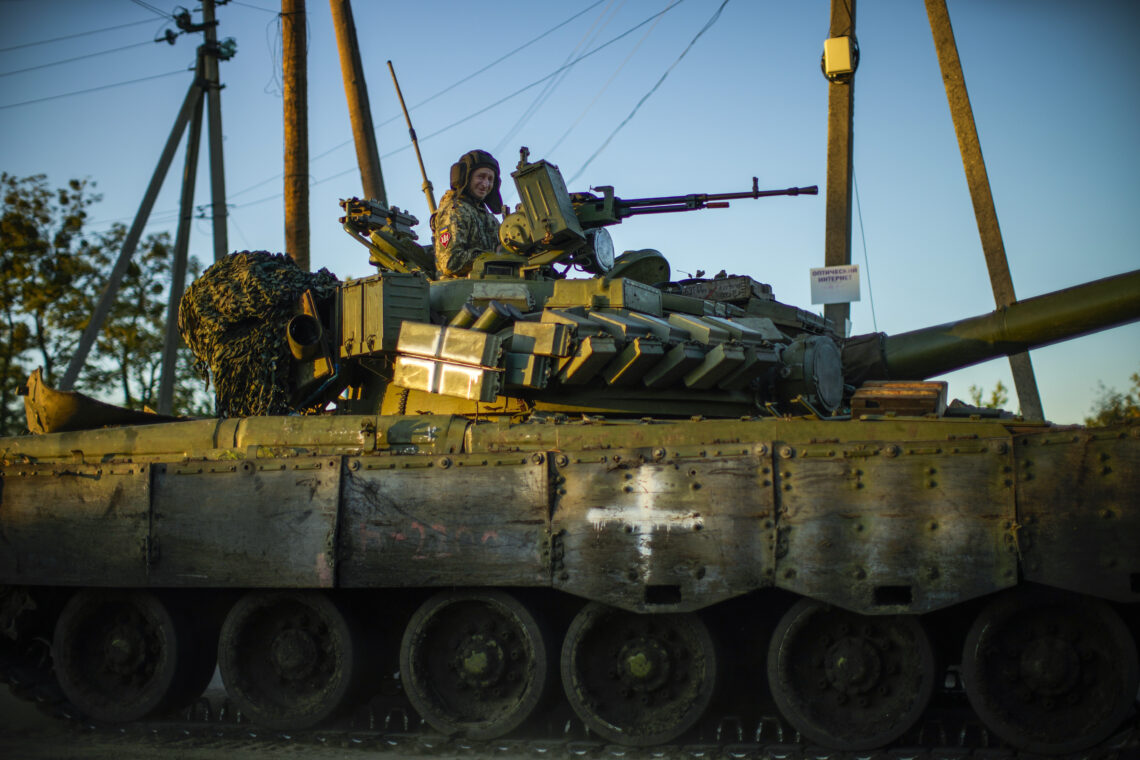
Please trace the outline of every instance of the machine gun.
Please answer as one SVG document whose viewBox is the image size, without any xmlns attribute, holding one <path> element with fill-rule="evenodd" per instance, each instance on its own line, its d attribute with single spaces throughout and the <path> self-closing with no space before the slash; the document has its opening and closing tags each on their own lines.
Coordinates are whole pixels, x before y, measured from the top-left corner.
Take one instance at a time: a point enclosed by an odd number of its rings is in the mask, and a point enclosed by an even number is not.
<svg viewBox="0 0 1140 760">
<path fill-rule="evenodd" d="M 703 194 L 627 199 L 616 197 L 612 186 L 599 186 L 592 192 L 569 193 L 558 167 L 544 160 L 528 162 L 529 150 L 523 147 L 517 169 L 512 174 L 521 201 L 513 212 L 506 214 L 499 233 L 502 250 L 479 257 L 474 266 L 475 277 L 489 274 L 531 277 L 530 272 L 539 272 L 558 262 L 571 263 L 592 274 L 606 274 L 614 267 L 614 245 L 605 227 L 621 223 L 628 217 L 646 214 L 676 213 L 729 206 L 728 200 L 819 194 L 816 186 L 761 191 L 754 176 L 751 190 L 731 193 Z M 406 273 L 420 271 L 434 277 L 435 265 L 429 246 L 419 246 L 413 227 L 419 220 L 396 207 L 386 207 L 373 200 L 351 198 L 340 202 L 347 214 L 339 219 L 349 236 L 370 249 L 370 262 L 383 270 Z"/>
<path fill-rule="evenodd" d="M 368 248 L 370 252 L 370 263 L 384 270 L 406 273 L 421 270 L 429 274 L 435 273 L 433 256 L 416 242 L 418 237 L 412 228 L 419 222 L 417 218 L 395 206 L 387 207 L 374 200 L 353 197 L 339 201 L 346 214 L 339 220 L 346 232 L 355 240 Z"/>
<path fill-rule="evenodd" d="M 628 217 L 645 214 L 675 213 L 728 206 L 730 200 L 786 195 L 818 194 L 818 186 L 788 188 L 779 190 L 760 190 L 755 176 L 752 189 L 744 192 L 623 199 L 615 196 L 613 186 L 602 186 L 594 189 L 601 194 L 568 192 L 558 167 L 544 160 L 528 162 L 529 150 L 523 147 L 517 170 L 512 173 L 521 202 L 513 213 L 507 215 L 500 229 L 500 243 L 508 252 L 527 257 L 527 269 L 568 261 L 593 274 L 606 274 L 613 266 L 613 243 L 604 227 L 620 223 Z"/>
</svg>

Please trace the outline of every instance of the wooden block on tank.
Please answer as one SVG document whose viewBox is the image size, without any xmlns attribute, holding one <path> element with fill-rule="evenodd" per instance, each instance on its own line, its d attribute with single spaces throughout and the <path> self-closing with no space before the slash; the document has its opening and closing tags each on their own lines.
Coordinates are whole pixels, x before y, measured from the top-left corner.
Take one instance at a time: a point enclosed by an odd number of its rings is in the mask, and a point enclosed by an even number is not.
<svg viewBox="0 0 1140 760">
<path fill-rule="evenodd" d="M 651 337 L 639 337 L 628 343 L 621 353 L 602 370 L 602 377 L 610 386 L 625 386 L 635 384 L 664 357 L 665 351 L 660 342 Z"/>
<path fill-rule="evenodd" d="M 538 389 L 546 387 L 550 372 L 550 357 L 524 353 L 506 352 L 504 362 L 505 366 L 504 383 L 507 386 L 534 388 Z"/>
<path fill-rule="evenodd" d="M 565 357 L 570 355 L 571 333 L 570 325 L 557 323 L 541 322 L 514 322 L 513 333 L 510 339 L 510 350 L 521 353 L 526 353 L 544 356 Z"/>
<path fill-rule="evenodd" d="M 746 347 L 745 352 L 745 358 L 743 363 L 718 383 L 718 387 L 728 390 L 738 390 L 747 387 L 751 381 L 769 368 L 780 364 L 780 356 L 774 349 L 766 348 Z"/>
<path fill-rule="evenodd" d="M 946 411 L 948 383 L 944 381 L 869 381 L 861 386 L 852 397 L 851 404 L 852 414 L 856 416 L 864 414 L 879 415 L 889 413 L 906 416 L 920 416 L 928 414 L 942 415 Z"/>
<path fill-rule="evenodd" d="M 662 388 L 671 386 L 704 361 L 705 353 L 698 344 L 686 341 L 675 346 L 667 353 L 662 361 L 645 375 L 644 380 L 645 386 L 651 388 Z"/>
<path fill-rule="evenodd" d="M 397 357 L 392 384 L 401 387 L 482 402 L 491 402 L 497 398 L 499 386 L 499 372 L 490 368 L 451 363 L 424 357 L 402 355 Z"/>
<path fill-rule="evenodd" d="M 427 323 L 405 322 L 401 327 L 396 350 L 403 354 L 441 359 L 445 361 L 493 367 L 497 364 L 502 341 L 497 335 L 458 327 L 445 327 Z"/>
<path fill-rule="evenodd" d="M 559 380 L 566 385 L 578 385 L 588 383 L 618 352 L 615 341 L 608 336 L 594 335 L 582 340 L 573 356 L 562 360 L 559 366 Z"/>
<path fill-rule="evenodd" d="M 700 365 L 684 376 L 684 382 L 687 387 L 698 390 L 711 388 L 743 364 L 746 358 L 744 348 L 737 344 L 722 343 L 710 350 Z"/>
</svg>

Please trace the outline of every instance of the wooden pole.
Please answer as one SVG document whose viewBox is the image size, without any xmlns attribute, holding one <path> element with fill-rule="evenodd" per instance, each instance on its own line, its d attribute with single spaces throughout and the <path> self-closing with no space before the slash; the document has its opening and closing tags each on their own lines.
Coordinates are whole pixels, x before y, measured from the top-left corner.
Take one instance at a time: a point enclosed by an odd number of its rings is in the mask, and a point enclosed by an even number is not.
<svg viewBox="0 0 1140 760">
<path fill-rule="evenodd" d="M 854 71 L 850 76 L 830 81 L 828 87 L 828 103 L 829 107 L 828 128 L 825 236 L 825 266 L 849 265 L 851 260 L 853 123 Z M 829 37 L 855 37 L 856 0 L 832 0 Z M 850 315 L 850 303 L 838 303 L 824 305 L 824 315 L 834 323 L 836 329 L 843 335 Z"/>
<path fill-rule="evenodd" d="M 310 270 L 309 233 L 309 184 L 307 120 L 306 27 L 304 0 L 282 0 L 283 76 L 284 115 L 285 213 L 285 251 L 304 272 Z"/>
<path fill-rule="evenodd" d="M 388 206 L 366 84 L 350 0 L 329 0 L 335 29 L 347 101 L 364 192 L 367 197 Z"/>
<path fill-rule="evenodd" d="M 178 324 L 178 315 L 181 298 L 184 292 L 188 259 L 188 247 L 193 215 L 193 207 L 205 98 L 199 97 L 190 123 L 186 149 L 180 204 L 179 224 L 177 228 L 165 330 L 162 365 L 157 406 L 158 413 L 169 415 L 173 413 L 173 396 L 177 370 L 177 352 L 181 342 Z"/>
<path fill-rule="evenodd" d="M 214 0 L 203 0 L 202 7 L 206 53 L 204 65 L 208 106 L 208 135 L 210 155 L 211 194 L 212 208 L 212 223 L 215 261 L 220 260 L 229 252 L 228 242 L 226 197 L 224 171 L 220 92 L 221 88 L 218 65 L 216 21 Z"/>
<path fill-rule="evenodd" d="M 972 109 L 945 0 L 926 0 L 926 6 L 972 200 L 995 301 L 999 309 L 1014 304 L 1016 298 Z M 1028 352 L 1010 355 L 1011 370 L 1022 413 L 1027 420 L 1044 420 L 1044 414 L 1030 357 Z"/>
</svg>

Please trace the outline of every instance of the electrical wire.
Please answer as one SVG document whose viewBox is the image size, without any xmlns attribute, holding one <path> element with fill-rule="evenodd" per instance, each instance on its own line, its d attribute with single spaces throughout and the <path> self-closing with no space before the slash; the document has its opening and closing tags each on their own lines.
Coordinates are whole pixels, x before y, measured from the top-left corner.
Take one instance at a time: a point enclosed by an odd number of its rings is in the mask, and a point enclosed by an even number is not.
<svg viewBox="0 0 1140 760">
<path fill-rule="evenodd" d="M 153 44 L 153 39 L 141 42 L 70 58 L 29 67 L 22 69 L 6 72 L 0 72 L 0 77 L 4 77 L 64 64 L 121 51 L 152 44 Z"/>
<path fill-rule="evenodd" d="M 93 92 L 142 82 L 186 73 L 187 69 L 180 69 L 175 71 L 99 86 L 76 91 L 49 96 L 15 103 L 0 105 L 0 110 L 12 108 Z"/>
<path fill-rule="evenodd" d="M 681 61 L 704 33 L 714 25 L 721 15 L 725 7 L 730 0 L 724 0 L 707 22 L 698 32 L 678 57 L 666 70 L 655 84 L 638 102 L 630 113 L 613 131 L 596 151 L 592 154 L 578 171 L 569 181 L 571 185 L 585 170 L 590 164 L 609 144 L 627 123 L 631 120 L 641 107 L 657 90 L 665 80 L 669 74 Z"/>
<path fill-rule="evenodd" d="M 171 13 L 164 12 L 143 0 L 130 0 L 135 4 L 165 19 L 170 19 L 174 17 Z"/>
<path fill-rule="evenodd" d="M 661 18 L 660 16 L 649 28 L 633 47 L 626 57 L 583 110 L 577 118 L 545 153 L 552 156 L 557 149 L 585 117 L 624 68 L 634 56 L 641 46 L 657 26 Z"/>
<path fill-rule="evenodd" d="M 281 11 L 265 8 L 248 3 L 242 2 L 239 0 L 230 0 L 230 4 L 246 7 L 279 16 Z"/>
<path fill-rule="evenodd" d="M 99 33 L 146 24 L 150 24 L 154 23 L 152 19 L 138 21 L 71 34 L 58 37 L 20 44 L 3 48 L 0 48 L 0 53 L 61 41 L 67 40 Z"/>
<path fill-rule="evenodd" d="M 674 5 L 652 15 L 606 42 L 583 54 L 569 63 L 495 101 L 419 139 L 420 143 L 426 141 L 465 123 L 471 119 L 496 108 L 530 89 L 543 83 L 580 61 L 597 53 L 624 38 L 668 12 Z M 235 205 L 235 208 L 242 208 L 284 196 L 284 192 Z M 326 182 L 356 170 L 357 166 L 349 168 L 310 183 L 313 186 Z M 412 148 L 411 142 L 380 156 L 382 160 Z M 724 0 L 721 9 L 727 4 L 728 0 Z"/>
<path fill-rule="evenodd" d="M 868 298 L 872 314 L 874 331 L 878 333 L 877 320 L 874 305 L 869 266 L 869 260 L 865 236 L 865 230 L 861 210 L 860 197 L 855 176 L 854 168 L 852 168 L 852 179 L 863 249 L 865 264 L 865 276 L 867 284 Z"/>
<path fill-rule="evenodd" d="M 499 154 L 549 98 L 569 73 L 568 69 L 558 76 L 548 81 L 541 91 L 527 107 L 495 147 L 494 153 Z M 599 16 L 566 57 L 562 63 L 567 63 L 575 57 L 582 49 L 586 49 L 605 29 L 624 5 L 624 0 L 615 8 L 611 11 L 614 0 L 610 0 Z"/>
<path fill-rule="evenodd" d="M 437 99 L 457 87 L 534 44 L 598 6 L 607 0 L 596 0 L 595 2 L 528 41 L 496 59 L 474 72 L 445 87 L 423 100 L 410 106 L 409 110 L 413 111 Z M 257 182 L 234 193 L 228 194 L 231 198 L 243 194 L 284 176 L 282 172 L 274 176 Z M 352 143 L 352 138 L 341 142 L 311 157 L 310 164 Z M 398 114 L 376 125 L 375 131 L 399 119 L 400 115 Z M 271 43 L 269 43 L 271 56 L 276 54 Z M 332 176 L 340 176 L 350 170 Z M 274 67 L 274 73 L 280 67 Z M 252 203 L 262 202 L 259 200 Z"/>
<path fill-rule="evenodd" d="M 593 9 L 607 0 L 597 0 L 590 5 L 523 44 L 496 59 L 474 72 L 460 79 L 421 101 L 410 106 L 408 111 L 413 111 L 437 99 L 457 87 L 534 44 Z M 328 155 L 352 143 L 352 138 L 341 142 L 322 152 L 312 157 L 309 161 L 315 161 Z M 398 114 L 377 124 L 374 131 L 378 133 L 381 128 L 400 119 L 402 115 Z M 265 182 L 260 182 L 250 188 L 259 186 Z"/>
</svg>

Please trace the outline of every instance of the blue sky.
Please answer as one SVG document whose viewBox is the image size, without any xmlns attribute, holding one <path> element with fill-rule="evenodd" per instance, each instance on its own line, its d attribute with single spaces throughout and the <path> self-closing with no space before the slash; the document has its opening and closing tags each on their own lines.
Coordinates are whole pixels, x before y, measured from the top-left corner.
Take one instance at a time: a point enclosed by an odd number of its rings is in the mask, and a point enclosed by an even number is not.
<svg viewBox="0 0 1140 760">
<path fill-rule="evenodd" d="M 611 183 L 623 197 L 746 190 L 757 175 L 763 188 L 826 183 L 827 91 L 818 60 L 828 30 L 829 2 L 730 0 L 710 28 L 677 60 L 720 7 L 723 0 L 582 0 L 554 3 L 355 0 L 354 6 L 389 200 L 418 216 L 426 238 L 427 204 L 385 61 L 395 64 L 438 198 L 446 187 L 448 166 L 473 146 L 495 151 L 505 170 L 515 165 L 521 144 L 560 166 L 573 191 Z M 1140 7 L 1131 0 L 950 0 L 949 5 L 1017 294 L 1024 298 L 1139 267 L 1140 86 L 1129 64 Z M 862 300 L 852 307 L 853 332 L 899 332 L 990 311 L 993 300 L 925 10 L 919 0 L 866 0 L 858 5 L 857 33 L 863 58 L 855 82 L 855 169 L 858 194 L 852 261 L 864 267 Z M 92 214 L 95 230 L 117 220 L 130 224 L 185 93 L 200 35 L 182 35 L 174 45 L 147 43 L 172 25 L 143 4 L 168 14 L 177 7 L 160 0 L 0 0 L 0 169 L 19 176 L 45 172 L 53 183 L 90 176 L 105 198 Z M 271 0 L 237 0 L 218 9 L 219 35 L 237 39 L 238 55 L 221 65 L 230 248 L 283 250 L 282 137 L 277 8 Z M 657 247 L 680 274 L 725 269 L 771 283 L 779 300 L 809 307 L 809 269 L 823 264 L 823 196 L 733 202 L 729 209 L 632 219 L 612 230 L 618 250 Z M 312 261 L 343 278 L 370 275 L 367 253 L 337 226 L 338 199 L 361 193 L 328 4 L 308 3 Z M 1140 366 L 1140 324 L 1032 352 L 1047 417 L 1075 423 L 1087 414 L 1099 381 L 1123 389 Z M 1004 358 L 948 375 L 952 396 L 967 398 L 969 385 L 1013 384 Z M 148 231 L 174 230 L 181 153 L 160 196 Z M 664 13 L 568 68 L 549 92 L 542 83 L 486 108 L 667 9 Z M 190 251 L 207 264 L 212 258 L 209 220 L 195 222 Z M 18 103 L 171 72 L 170 76 L 26 105 Z M 209 204 L 205 148 L 195 203 Z M 614 131 L 674 63 L 668 77 L 615 136 Z M 45 44 L 25 44 L 124 24 L 132 26 Z M 547 32 L 539 41 L 478 74 L 489 63 Z M 70 63 L 45 64 L 134 45 Z M 610 135 L 610 143 L 581 171 Z"/>
</svg>

